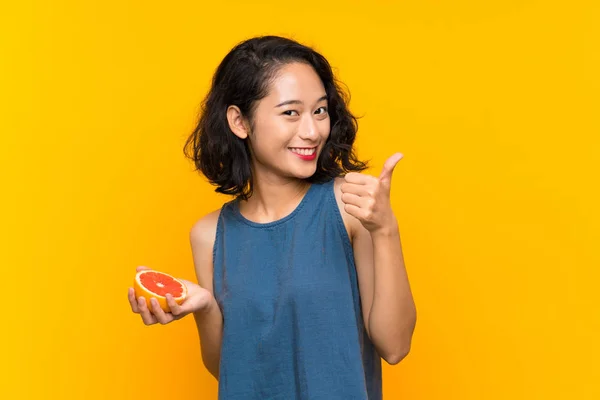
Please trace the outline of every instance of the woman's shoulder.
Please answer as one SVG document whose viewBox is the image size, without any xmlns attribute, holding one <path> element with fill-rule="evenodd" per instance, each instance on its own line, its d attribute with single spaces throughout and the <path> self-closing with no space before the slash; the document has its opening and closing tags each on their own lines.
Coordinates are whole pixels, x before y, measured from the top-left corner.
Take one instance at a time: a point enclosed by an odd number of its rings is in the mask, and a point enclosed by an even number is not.
<svg viewBox="0 0 600 400">
<path fill-rule="evenodd" d="M 221 207 L 205 215 L 195 222 L 190 230 L 190 240 L 193 244 L 212 247 L 214 243 Z"/>
<path fill-rule="evenodd" d="M 353 234 L 355 225 L 358 221 L 356 218 L 346 212 L 343 200 L 342 199 L 342 185 L 345 181 L 344 176 L 339 176 L 334 178 L 333 185 L 333 190 L 337 205 L 343 220 L 346 230 L 352 243 Z"/>
<path fill-rule="evenodd" d="M 195 271 L 199 284 L 203 287 L 212 289 L 213 259 L 213 250 L 220 211 L 220 208 L 207 214 L 194 223 L 190 231 L 190 241 Z"/>
</svg>

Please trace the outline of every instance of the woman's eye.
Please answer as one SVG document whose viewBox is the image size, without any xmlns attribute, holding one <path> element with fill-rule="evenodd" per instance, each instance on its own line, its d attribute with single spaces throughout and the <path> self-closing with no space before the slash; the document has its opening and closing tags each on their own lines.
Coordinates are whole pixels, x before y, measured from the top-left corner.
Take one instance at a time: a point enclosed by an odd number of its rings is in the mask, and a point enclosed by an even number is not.
<svg viewBox="0 0 600 400">
<path fill-rule="evenodd" d="M 283 114 L 290 116 L 293 116 L 292 113 L 296 113 L 296 115 L 299 115 L 297 111 L 295 110 L 288 110 L 283 112 Z M 317 112 L 317 114 L 326 114 L 328 111 L 327 107 L 323 106 L 324 107 L 321 107 L 317 110 L 322 110 L 321 112 Z"/>
</svg>

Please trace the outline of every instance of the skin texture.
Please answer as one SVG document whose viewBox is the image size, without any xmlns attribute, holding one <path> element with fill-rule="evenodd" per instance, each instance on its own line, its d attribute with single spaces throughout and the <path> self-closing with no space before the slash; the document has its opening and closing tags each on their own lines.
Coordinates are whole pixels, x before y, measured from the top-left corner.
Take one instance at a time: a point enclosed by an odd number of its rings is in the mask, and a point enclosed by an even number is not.
<svg viewBox="0 0 600 400">
<path fill-rule="evenodd" d="M 252 155 L 252 168 L 254 180 L 253 194 L 248 200 L 240 202 L 240 211 L 247 219 L 261 223 L 274 221 L 289 215 L 298 205 L 310 186 L 303 180 L 315 174 L 318 157 L 330 133 L 330 122 L 323 84 L 311 66 L 300 63 L 284 65 L 271 84 L 269 94 L 257 104 L 253 122 L 243 116 L 238 107 L 231 105 L 227 111 L 227 119 L 234 135 L 249 141 Z M 390 194 L 393 170 L 404 155 L 397 153 L 390 157 L 378 177 L 353 172 L 335 179 L 334 188 L 336 199 L 353 247 L 366 330 L 381 356 L 390 364 L 396 364 L 408 354 L 416 321 L 416 311 L 404 264 L 397 221 L 391 207 Z M 182 305 L 177 305 L 170 299 L 171 313 L 166 313 L 154 305 L 150 311 L 145 302 L 135 298 L 130 288 L 129 299 L 133 312 L 138 313 L 145 324 L 166 324 L 190 314 L 194 314 L 200 338 L 203 361 L 208 370 L 218 379 L 222 330 L 222 315 L 213 295 L 213 266 L 212 253 L 219 210 L 215 210 L 198 221 L 190 230 L 190 240 L 198 284 L 186 281 L 188 296 Z M 314 149 L 317 156 L 312 160 L 301 159 L 292 149 Z M 291 101 L 295 103 L 279 105 Z"/>
</svg>

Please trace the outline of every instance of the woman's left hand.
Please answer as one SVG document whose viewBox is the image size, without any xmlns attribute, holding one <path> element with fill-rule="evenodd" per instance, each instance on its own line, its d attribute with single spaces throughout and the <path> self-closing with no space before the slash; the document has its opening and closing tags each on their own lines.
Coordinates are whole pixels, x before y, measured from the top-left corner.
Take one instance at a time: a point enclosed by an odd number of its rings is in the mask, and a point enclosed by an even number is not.
<svg viewBox="0 0 600 400">
<path fill-rule="evenodd" d="M 345 211 L 349 214 L 357 218 L 368 231 L 372 233 L 389 230 L 397 229 L 397 224 L 395 216 L 391 207 L 390 197 L 392 173 L 397 163 L 403 158 L 403 154 L 397 153 L 388 158 L 379 177 L 376 177 L 355 172 L 351 172 L 345 175 L 345 181 L 341 186 L 342 196 L 341 198 L 344 204 Z"/>
</svg>

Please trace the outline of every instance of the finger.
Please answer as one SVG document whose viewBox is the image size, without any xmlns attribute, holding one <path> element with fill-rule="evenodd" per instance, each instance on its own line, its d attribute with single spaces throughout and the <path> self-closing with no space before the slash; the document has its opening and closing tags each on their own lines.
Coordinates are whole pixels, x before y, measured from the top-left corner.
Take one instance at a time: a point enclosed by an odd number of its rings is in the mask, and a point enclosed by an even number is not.
<svg viewBox="0 0 600 400">
<path fill-rule="evenodd" d="M 352 205 L 361 208 L 367 207 L 368 206 L 368 202 L 370 198 L 366 197 L 362 197 L 352 193 L 343 193 L 341 198 L 344 203 L 348 205 Z"/>
<path fill-rule="evenodd" d="M 340 187 L 342 194 L 347 193 L 356 194 L 354 195 L 365 197 L 374 196 L 373 188 L 371 185 L 347 183 L 345 181 Z"/>
<path fill-rule="evenodd" d="M 345 204 L 344 208 L 347 213 L 352 216 L 358 219 L 358 220 L 362 220 L 363 218 L 363 213 L 361 208 L 355 205 L 351 204 Z"/>
<path fill-rule="evenodd" d="M 139 313 L 139 310 L 136 298 L 135 299 L 135 294 L 134 289 L 130 287 L 128 290 L 128 299 L 133 313 Z"/>
<path fill-rule="evenodd" d="M 172 295 L 170 294 L 166 294 L 166 297 L 167 303 L 174 318 L 176 318 L 180 316 L 184 313 L 184 310 L 182 306 L 176 303 Z"/>
<path fill-rule="evenodd" d="M 374 179 L 373 178 L 372 176 L 359 173 L 355 172 L 350 172 L 345 175 L 344 178 L 347 183 L 358 184 L 366 184 Z"/>
<path fill-rule="evenodd" d="M 403 153 L 396 153 L 388 158 L 384 164 L 382 171 L 379 177 L 379 180 L 389 182 L 391 181 L 393 171 L 396 165 L 403 157 Z"/>
<path fill-rule="evenodd" d="M 151 268 L 144 266 L 140 266 L 136 267 L 136 272 L 139 272 L 143 270 L 150 270 Z"/>
<path fill-rule="evenodd" d="M 174 319 L 169 314 L 164 312 L 155 298 L 151 298 L 150 300 L 152 309 L 152 312 L 158 322 L 164 325 L 172 321 Z"/>
<path fill-rule="evenodd" d="M 142 318 L 143 322 L 147 325 L 155 324 L 157 321 L 155 317 L 150 311 L 147 306 L 145 297 L 139 297 L 138 300 L 138 304 L 139 312 Z"/>
</svg>

